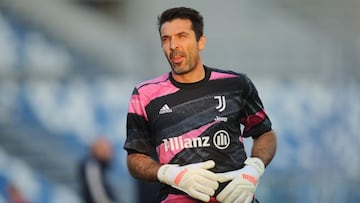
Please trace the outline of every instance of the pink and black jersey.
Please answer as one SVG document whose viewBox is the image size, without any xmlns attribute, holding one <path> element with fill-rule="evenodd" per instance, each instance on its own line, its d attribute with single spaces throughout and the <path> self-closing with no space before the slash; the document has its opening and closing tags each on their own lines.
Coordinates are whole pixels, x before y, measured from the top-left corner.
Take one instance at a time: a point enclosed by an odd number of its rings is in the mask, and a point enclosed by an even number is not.
<svg viewBox="0 0 360 203">
<path fill-rule="evenodd" d="M 196 83 L 186 84 L 176 82 L 169 72 L 155 79 L 144 82 L 136 86 L 131 96 L 129 106 L 127 118 L 127 138 L 123 148 L 131 152 L 150 154 L 152 149 L 156 149 L 159 161 L 163 164 L 172 163 L 182 165 L 210 160 L 214 160 L 217 164 L 211 171 L 218 172 L 224 172 L 242 168 L 246 159 L 246 155 L 242 141 L 243 136 L 256 138 L 271 129 L 271 123 L 265 111 L 254 85 L 246 75 L 228 71 L 205 67 L 206 74 L 204 79 Z"/>
</svg>

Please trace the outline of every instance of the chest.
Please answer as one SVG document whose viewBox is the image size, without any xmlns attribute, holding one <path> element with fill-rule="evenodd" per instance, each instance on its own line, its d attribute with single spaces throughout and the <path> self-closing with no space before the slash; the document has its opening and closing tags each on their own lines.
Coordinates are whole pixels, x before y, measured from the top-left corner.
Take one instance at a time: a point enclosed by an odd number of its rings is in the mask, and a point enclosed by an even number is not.
<svg viewBox="0 0 360 203">
<path fill-rule="evenodd" d="M 237 121 L 246 102 L 243 89 L 237 86 L 213 85 L 204 86 L 192 89 L 182 89 L 177 92 L 154 99 L 146 108 L 146 111 L 149 119 L 149 123 L 152 129 L 160 129 L 169 128 L 172 126 L 176 126 L 179 128 L 195 128 L 214 121 L 223 122 L 230 122 Z"/>
</svg>

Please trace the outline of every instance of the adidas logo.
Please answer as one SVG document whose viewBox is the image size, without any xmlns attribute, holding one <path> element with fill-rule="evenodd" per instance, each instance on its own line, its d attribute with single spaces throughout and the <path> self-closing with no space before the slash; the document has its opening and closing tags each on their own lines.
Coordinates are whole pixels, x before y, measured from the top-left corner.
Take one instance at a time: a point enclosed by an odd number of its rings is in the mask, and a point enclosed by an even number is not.
<svg viewBox="0 0 360 203">
<path fill-rule="evenodd" d="M 171 113 L 172 112 L 172 108 L 171 110 L 167 104 L 166 104 L 159 110 L 159 114 Z"/>
</svg>

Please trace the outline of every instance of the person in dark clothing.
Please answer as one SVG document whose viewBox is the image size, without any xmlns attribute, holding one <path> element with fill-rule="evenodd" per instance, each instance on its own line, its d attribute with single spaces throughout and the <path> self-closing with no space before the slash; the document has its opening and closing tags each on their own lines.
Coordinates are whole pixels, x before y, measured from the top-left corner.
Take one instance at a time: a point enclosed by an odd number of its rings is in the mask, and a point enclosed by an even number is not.
<svg viewBox="0 0 360 203">
<path fill-rule="evenodd" d="M 170 66 L 170 71 L 159 76 L 142 82 L 135 86 L 129 100 L 127 119 L 127 137 L 123 147 L 127 152 L 127 164 L 130 175 L 142 181 L 156 182 L 161 184 L 159 199 L 162 203 L 197 203 L 201 202 L 222 203 L 257 203 L 255 192 L 261 176 L 275 155 L 276 149 L 276 134 L 272 128 L 272 124 L 253 82 L 245 73 L 235 72 L 228 69 L 213 67 L 204 64 L 201 56 L 206 44 L 206 38 L 203 32 L 203 18 L 199 12 L 191 8 L 181 7 L 166 9 L 158 18 L 158 28 L 162 50 Z M 243 141 L 246 137 L 252 139 L 251 154 L 247 155 Z M 158 161 L 152 158 L 149 153 L 156 149 Z"/>
<path fill-rule="evenodd" d="M 100 138 L 95 140 L 91 146 L 90 152 L 90 156 L 83 159 L 80 165 L 81 194 L 84 203 L 115 203 L 116 199 L 108 181 L 106 177 L 110 167 L 113 157 L 112 145 L 106 138 Z"/>
</svg>

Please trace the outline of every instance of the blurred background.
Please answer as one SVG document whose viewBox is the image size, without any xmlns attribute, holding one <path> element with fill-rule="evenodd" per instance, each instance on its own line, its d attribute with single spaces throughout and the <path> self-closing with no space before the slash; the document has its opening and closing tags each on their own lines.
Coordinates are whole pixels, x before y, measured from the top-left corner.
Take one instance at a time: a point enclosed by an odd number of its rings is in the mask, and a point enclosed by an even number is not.
<svg viewBox="0 0 360 203">
<path fill-rule="evenodd" d="M 120 203 L 155 202 L 157 184 L 142 184 L 129 177 L 126 166 L 126 153 L 122 148 L 125 138 L 125 125 L 128 99 L 135 84 L 169 71 L 169 67 L 161 49 L 156 23 L 157 16 L 166 8 L 178 6 L 194 7 L 204 15 L 207 46 L 203 53 L 205 65 L 247 73 L 256 85 L 278 135 L 278 152 L 263 177 L 256 193 L 262 203 L 302 203 L 306 202 L 327 203 L 343 202 L 356 203 L 360 201 L 360 133 L 360 0 L 241 0 L 208 0 L 184 1 L 154 0 L 150 2 L 135 0 L 0 0 L 0 203 L 8 202 L 2 192 L 7 182 L 15 184 L 30 203 L 80 203 L 77 168 L 79 160 L 87 153 L 88 147 L 97 136 L 106 136 L 114 143 L 116 155 L 110 177 Z M 246 147 L 251 148 L 251 140 L 246 140 Z"/>
</svg>

